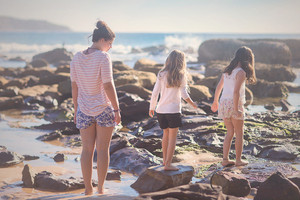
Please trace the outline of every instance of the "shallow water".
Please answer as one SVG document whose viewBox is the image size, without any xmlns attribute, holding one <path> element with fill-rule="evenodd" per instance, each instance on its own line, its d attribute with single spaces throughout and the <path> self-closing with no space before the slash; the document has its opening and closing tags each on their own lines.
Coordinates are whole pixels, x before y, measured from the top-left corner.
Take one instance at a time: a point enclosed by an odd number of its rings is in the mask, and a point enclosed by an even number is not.
<svg viewBox="0 0 300 200">
<path fill-rule="evenodd" d="M 33 116 L 23 116 L 19 115 L 19 119 L 17 116 L 19 112 L 15 110 L 1 112 L 0 114 L 5 114 L 5 120 L 0 121 L 0 145 L 6 146 L 8 150 L 13 151 L 21 155 L 35 155 L 40 157 L 38 160 L 24 161 L 23 164 L 19 164 L 8 168 L 0 168 L 0 179 L 1 181 L 0 186 L 4 185 L 2 181 L 8 182 L 3 191 L 0 188 L 0 196 L 17 193 L 25 193 L 28 195 L 32 193 L 36 196 L 53 195 L 58 193 L 56 192 L 49 192 L 32 189 L 26 189 L 21 187 L 21 172 L 25 164 L 30 164 L 34 169 L 38 169 L 39 171 L 48 170 L 54 170 L 56 174 L 63 178 L 74 177 L 81 177 L 81 171 L 80 162 L 74 160 L 80 157 L 80 148 L 72 148 L 64 147 L 63 144 L 58 141 L 50 142 L 44 142 L 34 139 L 48 132 L 46 131 L 27 129 L 24 127 L 29 127 L 34 125 L 38 125 L 46 122 L 46 121 L 37 119 Z M 121 181 L 106 181 L 105 186 L 109 194 L 114 194 L 132 196 L 136 196 L 139 194 L 129 186 L 138 178 L 129 173 L 122 172 Z M 56 162 L 52 159 L 57 152 L 64 152 L 67 158 L 64 162 Z M 76 190 L 67 193 L 74 193 L 74 195 L 80 195 L 84 190 Z M 93 171 L 93 179 L 98 180 L 95 168 Z M 25 128 L 13 128 L 9 125 L 20 125 Z M 8 177 L 5 175 L 11 173 Z"/>
</svg>

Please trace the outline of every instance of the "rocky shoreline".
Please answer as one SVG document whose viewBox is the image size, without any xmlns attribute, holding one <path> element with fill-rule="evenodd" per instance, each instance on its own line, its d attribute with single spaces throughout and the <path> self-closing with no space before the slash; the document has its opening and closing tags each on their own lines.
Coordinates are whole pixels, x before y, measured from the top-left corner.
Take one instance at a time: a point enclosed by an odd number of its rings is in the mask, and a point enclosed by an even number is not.
<svg viewBox="0 0 300 200">
<path fill-rule="evenodd" d="M 260 186 L 266 184 L 273 175 L 284 182 L 288 179 L 299 186 L 300 172 L 289 163 L 300 163 L 300 123 L 300 111 L 293 109 L 285 99 L 290 92 L 300 93 L 300 86 L 292 83 L 296 79 L 296 74 L 290 64 L 298 62 L 295 52 L 295 43 L 292 51 L 288 49 L 290 45 L 276 44 L 272 41 L 246 41 L 238 42 L 234 40 L 206 41 L 199 48 L 199 62 L 205 61 L 206 70 L 204 75 L 191 73 L 189 80 L 191 96 L 200 106 L 197 110 L 191 109 L 187 104 L 183 103 L 183 127 L 179 130 L 177 145 L 173 162 L 193 167 L 192 177 L 199 180 L 188 186 L 186 180 L 180 184 L 163 186 L 158 193 L 141 194 L 137 199 L 156 199 L 157 194 L 169 199 L 179 192 L 185 198 L 194 193 L 196 199 L 203 194 L 210 194 L 212 199 L 222 198 L 237 199 L 235 191 L 223 189 L 232 184 L 230 179 L 247 181 L 249 191 L 244 197 L 253 198 L 257 195 L 261 195 Z M 36 139 L 43 141 L 60 141 L 66 146 L 73 148 L 81 146 L 79 132 L 72 121 L 73 111 L 69 70 L 69 65 L 72 55 L 62 48 L 34 56 L 33 61 L 24 68 L 0 68 L 0 111 L 11 109 L 21 109 L 23 115 L 33 115 L 37 118 L 46 120 L 51 123 L 29 128 L 45 130 L 49 132 Z M 139 59 L 133 69 L 119 61 L 113 61 L 114 79 L 119 98 L 122 118 L 122 125 L 118 126 L 113 136 L 110 149 L 111 159 L 110 165 L 112 169 L 128 172 L 141 177 L 151 167 L 159 166 L 162 160 L 161 143 L 162 131 L 159 127 L 156 118 L 148 118 L 149 101 L 152 89 L 156 80 L 156 74 L 164 65 L 147 59 Z M 263 60 L 258 56 L 256 66 L 256 72 L 258 79 L 258 84 L 248 87 L 247 94 L 247 104 L 251 103 L 253 99 L 270 98 L 281 99 L 282 111 L 274 111 L 274 105 L 264 105 L 269 111 L 260 113 L 248 114 L 245 121 L 244 155 L 250 162 L 249 166 L 229 168 L 227 172 L 221 169 L 219 162 L 222 155 L 222 145 L 226 131 L 224 124 L 216 115 L 209 110 L 212 96 L 222 70 L 228 65 L 227 57 L 222 55 L 212 58 L 208 57 L 204 58 L 204 50 L 208 55 L 209 51 L 221 46 L 248 44 L 247 42 L 252 42 L 257 52 L 265 53 L 260 49 L 270 48 L 277 52 L 285 51 L 276 59 Z M 28 176 L 32 187 L 40 188 L 38 182 L 42 177 L 57 182 L 57 191 L 66 191 L 82 187 L 82 180 L 68 179 L 62 179 L 41 171 L 36 174 Z M 24 157 L 1 147 L 0 152 L 0 166 L 5 167 L 22 162 Z M 210 188 L 208 184 L 212 181 L 216 184 L 217 192 Z M 60 155 L 54 162 L 63 160 L 65 155 Z M 229 156 L 234 158 L 234 144 Z M 44 185 L 43 189 L 54 190 Z M 27 172 L 31 171 L 27 165 Z M 53 69 L 50 64 L 57 67 Z M 243 177 L 234 179 L 235 176 Z M 162 184 L 158 181 L 154 184 Z"/>
</svg>

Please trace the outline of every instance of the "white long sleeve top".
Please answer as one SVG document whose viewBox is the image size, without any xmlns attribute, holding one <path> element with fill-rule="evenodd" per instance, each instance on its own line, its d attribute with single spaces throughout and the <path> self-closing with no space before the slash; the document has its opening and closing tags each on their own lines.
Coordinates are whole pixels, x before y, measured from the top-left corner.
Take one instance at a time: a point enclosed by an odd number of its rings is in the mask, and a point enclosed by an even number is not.
<svg viewBox="0 0 300 200">
<path fill-rule="evenodd" d="M 182 83 L 180 87 L 167 87 L 167 72 L 160 72 L 157 77 L 157 78 L 152 94 L 150 104 L 150 110 L 155 110 L 156 105 L 157 105 L 156 112 L 159 113 L 181 113 L 181 98 L 185 99 L 189 99 L 189 95 L 187 92 L 187 80 L 183 77 Z M 157 102 L 159 94 L 160 94 L 160 98 L 158 104 Z"/>
</svg>

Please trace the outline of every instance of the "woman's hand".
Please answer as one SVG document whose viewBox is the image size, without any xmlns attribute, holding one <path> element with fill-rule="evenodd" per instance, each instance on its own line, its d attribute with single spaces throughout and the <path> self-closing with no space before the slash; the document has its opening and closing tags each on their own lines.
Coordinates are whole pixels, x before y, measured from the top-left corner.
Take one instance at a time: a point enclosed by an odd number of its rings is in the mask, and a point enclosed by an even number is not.
<svg viewBox="0 0 300 200">
<path fill-rule="evenodd" d="M 218 110 L 219 103 L 217 102 L 213 102 L 212 107 L 211 105 L 211 109 L 214 113 L 215 112 Z"/>
<path fill-rule="evenodd" d="M 154 115 L 154 110 L 149 110 L 149 116 L 152 118 Z"/>
<path fill-rule="evenodd" d="M 121 121 L 121 117 L 119 109 L 116 113 L 115 111 L 115 117 L 114 122 L 115 120 L 116 124 L 119 124 Z"/>
</svg>

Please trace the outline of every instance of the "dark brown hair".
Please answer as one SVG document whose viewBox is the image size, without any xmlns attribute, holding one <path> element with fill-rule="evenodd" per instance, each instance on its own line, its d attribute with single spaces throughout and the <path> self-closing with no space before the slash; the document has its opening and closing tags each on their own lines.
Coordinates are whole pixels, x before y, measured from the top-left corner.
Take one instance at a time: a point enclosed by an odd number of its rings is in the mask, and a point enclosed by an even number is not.
<svg viewBox="0 0 300 200">
<path fill-rule="evenodd" d="M 104 39 L 107 41 L 109 40 L 113 40 L 115 38 L 115 34 L 114 33 L 108 26 L 104 21 L 99 20 L 96 24 L 97 29 L 96 27 L 94 30 L 92 36 L 92 42 L 96 42 L 103 38 Z"/>
<path fill-rule="evenodd" d="M 240 62 L 241 67 L 246 73 L 247 82 L 251 84 L 253 84 L 256 82 L 256 78 L 254 64 L 254 54 L 253 54 L 251 49 L 245 46 L 243 46 L 237 50 L 234 58 L 226 68 L 225 67 L 224 73 L 228 73 L 230 75 L 232 72 L 237 66 Z"/>
</svg>

